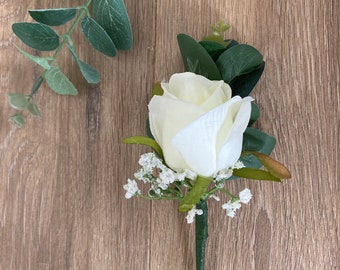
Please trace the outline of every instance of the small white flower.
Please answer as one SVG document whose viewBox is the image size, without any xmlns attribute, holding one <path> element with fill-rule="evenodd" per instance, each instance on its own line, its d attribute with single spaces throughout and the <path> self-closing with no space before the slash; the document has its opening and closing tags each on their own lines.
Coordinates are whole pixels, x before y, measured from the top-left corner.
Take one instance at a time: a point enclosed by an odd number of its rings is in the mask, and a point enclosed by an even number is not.
<svg viewBox="0 0 340 270">
<path fill-rule="evenodd" d="M 215 178 L 215 182 L 223 181 L 226 180 L 232 176 L 233 170 L 229 168 L 228 169 L 224 169 L 219 171 L 216 176 Z"/>
<path fill-rule="evenodd" d="M 185 174 L 185 178 L 187 178 L 191 180 L 192 180 L 196 179 L 197 175 L 198 174 L 188 169 L 185 169 L 183 173 Z"/>
<path fill-rule="evenodd" d="M 242 190 L 239 194 L 240 202 L 246 204 L 248 204 L 252 197 L 251 191 L 250 190 L 246 188 L 247 189 Z"/>
<path fill-rule="evenodd" d="M 240 169 L 245 167 L 244 163 L 242 161 L 238 160 L 233 166 L 232 169 Z"/>
<path fill-rule="evenodd" d="M 143 168 L 146 174 L 152 174 L 153 169 L 156 167 L 162 166 L 162 162 L 159 158 L 158 159 L 154 153 L 150 152 L 151 153 L 146 153 L 142 154 L 139 160 L 139 163 Z"/>
<path fill-rule="evenodd" d="M 239 200 L 232 202 L 230 199 L 228 202 L 222 205 L 222 208 L 226 210 L 227 214 L 227 216 L 231 217 L 231 218 L 235 217 L 236 211 L 237 210 L 241 208 L 241 205 Z"/>
<path fill-rule="evenodd" d="M 129 199 L 135 195 L 140 193 L 140 189 L 139 189 L 135 180 L 128 179 L 128 183 L 123 186 L 124 190 L 126 190 L 125 198 L 128 199 Z"/>
<path fill-rule="evenodd" d="M 189 211 L 188 212 L 188 213 L 186 217 L 187 221 L 188 224 L 193 222 L 195 217 L 195 215 L 201 215 L 203 214 L 203 210 L 201 209 L 196 209 L 196 207 L 194 207 Z"/>
</svg>

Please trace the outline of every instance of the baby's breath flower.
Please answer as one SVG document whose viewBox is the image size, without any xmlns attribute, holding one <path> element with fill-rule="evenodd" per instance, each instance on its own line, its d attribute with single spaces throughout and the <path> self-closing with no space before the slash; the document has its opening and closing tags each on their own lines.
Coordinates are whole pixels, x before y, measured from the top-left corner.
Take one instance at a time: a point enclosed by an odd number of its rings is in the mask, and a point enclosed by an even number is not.
<svg viewBox="0 0 340 270">
<path fill-rule="evenodd" d="M 242 161 L 238 160 L 233 166 L 232 169 L 240 169 L 245 167 L 244 163 Z"/>
<path fill-rule="evenodd" d="M 241 208 L 240 200 L 236 200 L 236 201 L 229 200 L 228 202 L 222 205 L 222 208 L 226 210 L 227 214 L 227 216 L 231 217 L 231 218 L 235 217 L 236 211 L 237 210 Z"/>
<path fill-rule="evenodd" d="M 246 204 L 248 204 L 252 197 L 251 191 L 250 190 L 246 188 L 247 189 L 242 190 L 239 194 L 240 202 Z"/>
<path fill-rule="evenodd" d="M 218 182 L 226 180 L 232 176 L 233 170 L 229 168 L 228 169 L 224 169 L 218 172 L 215 178 L 215 182 Z"/>
<path fill-rule="evenodd" d="M 135 180 L 128 179 L 128 183 L 123 186 L 124 190 L 126 190 L 125 198 L 128 199 L 129 199 L 135 195 L 138 194 L 140 194 L 140 189 L 139 189 Z"/>
<path fill-rule="evenodd" d="M 187 221 L 187 223 L 192 223 L 194 221 L 195 215 L 201 215 L 203 214 L 203 210 L 201 209 L 196 209 L 196 207 L 194 207 L 189 211 L 188 212 L 188 213 L 186 217 Z"/>
</svg>

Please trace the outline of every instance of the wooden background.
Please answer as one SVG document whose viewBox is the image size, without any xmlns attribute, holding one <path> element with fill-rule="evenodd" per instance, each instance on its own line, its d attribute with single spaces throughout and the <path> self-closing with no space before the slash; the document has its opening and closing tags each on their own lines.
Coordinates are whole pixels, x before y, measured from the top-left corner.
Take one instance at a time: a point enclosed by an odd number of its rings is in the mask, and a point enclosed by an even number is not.
<svg viewBox="0 0 340 270">
<path fill-rule="evenodd" d="M 102 75 L 101 84 L 93 86 L 85 83 L 75 65 L 68 62 L 66 52 L 60 59 L 63 69 L 81 92 L 77 97 L 65 97 L 56 95 L 44 84 L 37 95 L 37 102 L 43 114 L 41 120 L 29 117 L 25 127 L 17 128 L 8 122 L 8 116 L 13 112 L 5 99 L 8 92 L 28 92 L 41 70 L 18 53 L 13 44 L 26 48 L 11 32 L 11 23 L 30 20 L 27 9 L 80 5 L 84 1 L 20 0 L 0 0 L 0 89 L 1 93 L 0 114 L 0 269 L 84 269 L 171 270 L 194 269 L 194 225 L 187 225 L 183 214 L 178 214 L 176 202 L 150 202 L 139 199 L 125 200 L 122 187 L 138 168 L 138 156 L 148 148 L 122 145 L 123 137 L 145 133 L 144 123 L 153 82 L 169 78 L 172 73 L 183 71 L 175 36 L 182 31 L 198 39 L 209 32 L 208 26 L 223 17 L 233 26 L 227 36 L 252 45 L 264 54 L 267 65 L 265 73 L 253 94 L 263 112 L 258 125 L 264 131 L 277 137 L 278 143 L 273 156 L 289 167 L 293 177 L 282 184 L 240 180 L 228 183 L 230 191 L 236 193 L 246 187 L 252 190 L 254 197 L 249 206 L 243 207 L 234 219 L 229 219 L 221 209 L 222 202 L 209 202 L 209 238 L 207 243 L 206 270 L 285 269 L 340 269 L 339 224 L 339 101 L 339 0 L 305 0 L 189 0 L 183 1 L 125 0 L 134 32 L 134 47 L 130 52 L 120 52 L 118 57 L 111 59 L 94 51 L 80 35 L 73 35 L 81 58 L 95 66 Z"/>
</svg>

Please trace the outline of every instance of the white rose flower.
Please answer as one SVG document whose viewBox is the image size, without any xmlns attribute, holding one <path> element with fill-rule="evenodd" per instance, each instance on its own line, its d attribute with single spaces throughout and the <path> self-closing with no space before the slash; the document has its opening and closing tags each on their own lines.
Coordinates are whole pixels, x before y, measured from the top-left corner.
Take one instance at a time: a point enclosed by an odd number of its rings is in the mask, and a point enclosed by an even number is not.
<svg viewBox="0 0 340 270">
<path fill-rule="evenodd" d="M 154 95 L 149 104 L 149 116 L 151 132 L 163 151 L 165 161 L 169 167 L 176 171 L 190 170 L 202 176 L 209 177 L 226 168 L 233 166 L 241 155 L 243 134 L 248 124 L 251 111 L 251 97 L 242 98 L 238 96 L 231 97 L 231 90 L 228 84 L 221 81 L 212 81 L 202 76 L 187 72 L 172 75 L 168 83 L 163 82 L 161 85 L 164 91 L 162 96 Z"/>
</svg>

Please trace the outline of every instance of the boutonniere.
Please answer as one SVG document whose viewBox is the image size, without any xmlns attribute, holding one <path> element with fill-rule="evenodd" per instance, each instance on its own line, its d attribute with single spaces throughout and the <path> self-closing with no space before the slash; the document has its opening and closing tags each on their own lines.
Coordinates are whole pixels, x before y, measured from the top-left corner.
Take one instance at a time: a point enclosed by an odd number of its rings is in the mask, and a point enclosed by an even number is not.
<svg viewBox="0 0 340 270">
<path fill-rule="evenodd" d="M 262 54 L 252 46 L 230 39 L 224 40 L 223 34 L 230 27 L 221 21 L 211 28 L 213 33 L 198 42 L 188 35 L 181 34 L 177 37 L 186 72 L 171 75 L 168 82 L 155 83 L 152 92 L 152 97 L 148 105 L 149 115 L 147 120 L 148 136 L 136 136 L 123 139 L 126 144 L 138 144 L 150 146 L 153 151 L 142 155 L 139 160 L 140 170 L 135 173 L 133 179 L 129 179 L 124 186 L 126 199 L 137 197 L 150 200 L 177 200 L 179 213 L 185 213 L 187 222 L 192 223 L 195 219 L 196 231 L 196 270 L 204 270 L 205 244 L 208 234 L 208 216 L 207 199 L 213 199 L 220 202 L 219 193 L 224 193 L 229 196 L 229 200 L 221 204 L 221 208 L 226 211 L 226 215 L 233 218 L 244 203 L 248 204 L 253 196 L 250 190 L 246 187 L 237 194 L 231 194 L 228 190 L 228 181 L 240 178 L 275 181 L 280 181 L 291 177 L 286 167 L 269 156 L 274 148 L 276 141 L 273 137 L 251 126 L 260 116 L 258 105 L 250 94 L 263 73 L 265 65 Z M 141 185 L 147 185 L 147 192 L 142 192 Z"/>
</svg>

